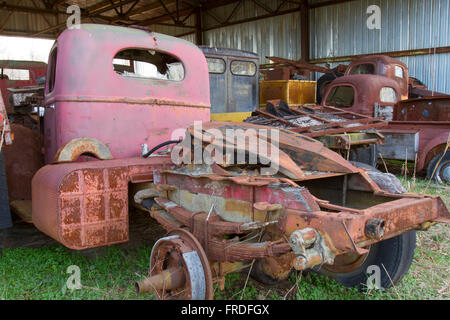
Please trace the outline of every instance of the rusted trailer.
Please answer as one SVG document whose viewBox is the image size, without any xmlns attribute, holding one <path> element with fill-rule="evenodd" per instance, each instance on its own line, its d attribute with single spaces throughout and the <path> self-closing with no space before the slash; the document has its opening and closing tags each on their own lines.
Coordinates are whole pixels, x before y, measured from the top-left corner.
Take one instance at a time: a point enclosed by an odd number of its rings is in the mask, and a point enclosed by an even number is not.
<svg viewBox="0 0 450 320">
<path fill-rule="evenodd" d="M 415 230 L 423 230 L 437 222 L 449 222 L 450 214 L 440 197 L 407 193 L 393 176 L 357 168 L 316 140 L 289 130 L 243 123 L 209 122 L 210 101 L 207 62 L 201 50 L 189 42 L 164 35 L 131 28 L 85 24 L 80 29 L 66 30 L 57 39 L 50 55 L 46 84 L 44 125 L 46 164 L 34 175 L 32 183 L 32 219 L 37 228 L 69 248 L 77 250 L 124 242 L 129 239 L 129 205 L 134 204 L 145 210 L 167 230 L 167 235 L 155 242 L 150 258 L 149 277 L 136 282 L 137 292 L 154 291 L 159 299 L 209 299 L 213 298 L 213 282 L 223 286 L 225 274 L 250 267 L 255 278 L 265 283 L 272 283 L 287 278 L 292 270 L 318 270 L 349 286 L 364 286 L 368 265 L 382 265 L 381 286 L 387 287 L 401 279 L 411 264 L 415 246 Z M 171 153 L 156 153 L 161 147 L 172 145 Z M 152 64 L 153 68 L 144 68 L 141 63 Z"/>
</svg>

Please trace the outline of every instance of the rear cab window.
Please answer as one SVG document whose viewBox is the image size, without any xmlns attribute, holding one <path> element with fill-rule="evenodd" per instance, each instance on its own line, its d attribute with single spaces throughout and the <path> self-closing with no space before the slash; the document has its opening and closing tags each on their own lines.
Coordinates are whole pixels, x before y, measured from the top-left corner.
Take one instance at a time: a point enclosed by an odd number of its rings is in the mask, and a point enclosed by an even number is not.
<svg viewBox="0 0 450 320">
<path fill-rule="evenodd" d="M 115 73 L 124 78 L 145 79 L 176 81 L 182 81 L 184 78 L 184 67 L 181 61 L 177 58 L 167 53 L 146 49 L 126 49 L 117 53 L 113 60 L 112 65 Z"/>
<path fill-rule="evenodd" d="M 375 66 L 372 64 L 360 64 L 355 66 L 350 70 L 349 74 L 353 75 L 358 74 L 375 74 Z"/>
<path fill-rule="evenodd" d="M 350 86 L 337 86 L 332 88 L 328 95 L 326 99 L 326 105 L 333 106 L 341 108 L 349 108 L 353 106 L 354 100 L 354 88 Z"/>
</svg>

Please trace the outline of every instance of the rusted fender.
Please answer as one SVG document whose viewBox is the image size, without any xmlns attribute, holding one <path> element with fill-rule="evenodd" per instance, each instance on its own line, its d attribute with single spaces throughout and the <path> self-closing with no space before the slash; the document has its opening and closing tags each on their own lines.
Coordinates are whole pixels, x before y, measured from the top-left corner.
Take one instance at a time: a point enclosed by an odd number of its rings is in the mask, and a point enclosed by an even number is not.
<svg viewBox="0 0 450 320">
<path fill-rule="evenodd" d="M 80 138 L 72 139 L 58 150 L 54 158 L 53 163 L 73 162 L 73 161 L 77 160 L 79 156 L 83 155 L 90 155 L 94 156 L 98 159 L 103 160 L 109 160 L 113 159 L 113 158 L 109 149 L 107 146 L 98 140 L 93 138 L 82 137 Z"/>
</svg>

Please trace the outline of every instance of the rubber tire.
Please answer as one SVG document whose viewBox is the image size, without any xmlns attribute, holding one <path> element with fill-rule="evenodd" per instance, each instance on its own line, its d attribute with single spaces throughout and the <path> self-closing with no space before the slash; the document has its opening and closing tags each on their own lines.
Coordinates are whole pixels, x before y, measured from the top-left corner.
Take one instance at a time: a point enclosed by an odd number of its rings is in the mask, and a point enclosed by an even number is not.
<svg viewBox="0 0 450 320">
<path fill-rule="evenodd" d="M 394 284 L 398 283 L 408 271 L 412 263 L 416 244 L 416 231 L 414 230 L 383 241 L 371 245 L 369 253 L 365 261 L 356 269 L 347 273 L 334 273 L 322 268 L 316 272 L 334 279 L 343 285 L 349 287 L 356 287 L 360 290 L 366 289 L 366 283 L 367 277 L 366 270 L 371 265 L 376 265 L 380 268 L 381 274 L 381 279 L 380 284 L 382 288 L 387 288 Z M 378 169 L 364 163 L 356 162 L 351 163 L 358 168 L 366 168 L 381 173 Z M 389 275 L 389 277 L 384 269 L 385 267 Z"/>
<path fill-rule="evenodd" d="M 442 153 L 437 154 L 429 163 L 427 170 L 427 179 L 430 179 L 433 173 L 433 171 L 437 163 L 442 156 L 444 152 L 440 152 Z M 440 163 L 441 164 L 443 164 L 445 162 L 450 162 L 450 151 L 447 151 L 445 155 L 442 159 Z M 439 182 L 436 178 L 436 171 L 432 178 L 434 181 Z"/>
<path fill-rule="evenodd" d="M 416 231 L 413 230 L 398 236 L 373 244 L 365 261 L 357 268 L 351 272 L 343 273 L 337 273 L 331 272 L 322 267 L 318 273 L 334 279 L 343 285 L 349 287 L 357 287 L 361 290 L 366 289 L 367 276 L 366 271 L 370 265 L 377 265 L 380 269 L 381 276 L 380 285 L 383 288 L 389 288 L 392 284 L 397 284 L 409 270 L 413 260 L 416 242 Z M 386 273 L 385 269 L 387 270 L 388 274 Z"/>
<path fill-rule="evenodd" d="M 321 95 L 321 88 L 332 82 L 334 80 L 344 75 L 343 73 L 336 72 L 336 68 L 332 70 L 335 72 L 333 73 L 327 73 L 323 75 L 317 80 L 316 99 L 317 104 L 321 104 L 321 101 L 323 97 Z"/>
<path fill-rule="evenodd" d="M 271 286 L 278 284 L 281 280 L 278 280 L 273 278 L 265 273 L 262 266 L 263 259 L 256 259 L 253 265 L 251 272 L 251 277 L 257 281 L 263 284 Z"/>
</svg>

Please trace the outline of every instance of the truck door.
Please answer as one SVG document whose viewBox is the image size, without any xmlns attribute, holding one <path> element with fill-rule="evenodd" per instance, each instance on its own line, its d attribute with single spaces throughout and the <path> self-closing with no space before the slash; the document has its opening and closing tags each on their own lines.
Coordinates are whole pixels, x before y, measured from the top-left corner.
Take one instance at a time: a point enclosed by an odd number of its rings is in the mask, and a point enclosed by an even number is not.
<svg viewBox="0 0 450 320">
<path fill-rule="evenodd" d="M 215 57 L 206 57 L 208 65 L 209 76 L 210 82 L 210 87 L 211 113 L 227 113 L 227 83 L 226 79 L 227 75 L 226 68 L 226 63 L 224 59 Z"/>
<path fill-rule="evenodd" d="M 257 108 L 259 95 L 258 88 L 257 65 L 252 61 L 239 60 L 229 57 L 229 68 L 230 72 L 226 73 L 229 78 L 228 109 L 226 112 L 252 112 Z"/>
</svg>

